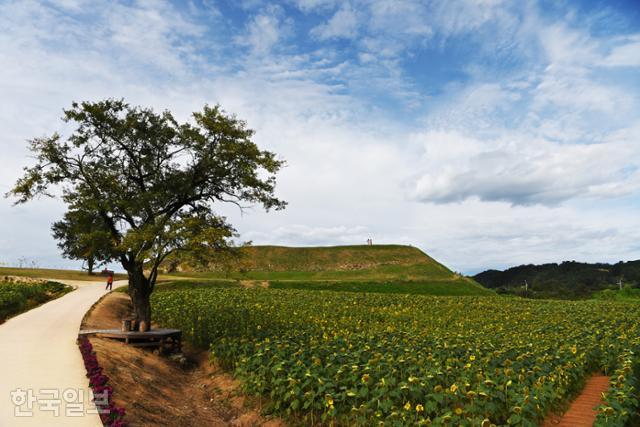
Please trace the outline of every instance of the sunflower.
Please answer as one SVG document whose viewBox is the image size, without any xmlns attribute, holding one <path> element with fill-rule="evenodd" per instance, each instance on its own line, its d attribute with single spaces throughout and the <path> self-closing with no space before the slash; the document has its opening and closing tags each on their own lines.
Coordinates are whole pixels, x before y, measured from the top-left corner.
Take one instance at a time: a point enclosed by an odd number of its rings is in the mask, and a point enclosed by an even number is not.
<svg viewBox="0 0 640 427">
<path fill-rule="evenodd" d="M 334 405 L 334 401 L 331 395 L 326 395 L 325 398 L 327 407 L 332 407 Z"/>
</svg>

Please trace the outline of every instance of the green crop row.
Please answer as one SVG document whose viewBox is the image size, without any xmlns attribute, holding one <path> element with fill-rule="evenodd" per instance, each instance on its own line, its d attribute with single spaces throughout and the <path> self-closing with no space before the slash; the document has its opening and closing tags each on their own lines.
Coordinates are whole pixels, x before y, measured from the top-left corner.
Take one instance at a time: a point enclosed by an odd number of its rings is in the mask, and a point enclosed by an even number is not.
<svg viewBox="0 0 640 427">
<path fill-rule="evenodd" d="M 186 337 L 197 344 L 210 347 L 212 357 L 242 379 L 247 392 L 267 397 L 274 412 L 288 415 L 306 424 L 373 425 L 537 425 L 550 410 L 558 409 L 580 390 L 591 372 L 600 371 L 625 379 L 624 356 L 640 347 L 640 314 L 633 304 L 595 301 L 573 302 L 534 301 L 491 297 L 447 297 L 269 289 L 193 288 L 159 291 L 152 296 L 155 318 L 165 325 L 182 328 Z M 608 407 L 607 422 L 615 425 L 629 408 Z M 629 387 L 615 391 L 633 393 Z"/>
<path fill-rule="evenodd" d="M 597 427 L 622 427 L 632 425 L 638 425 L 639 417 L 638 411 L 639 405 L 637 391 L 640 366 L 637 355 L 631 350 L 627 350 L 620 354 L 618 367 L 613 374 L 610 381 L 610 387 L 604 398 L 603 404 L 599 406 L 598 416 L 594 425 Z"/>
<path fill-rule="evenodd" d="M 71 290 L 71 288 L 63 284 L 55 282 L 37 283 L 26 283 L 0 282 L 0 323 L 13 316 L 63 294 Z"/>
<path fill-rule="evenodd" d="M 482 287 L 476 283 L 465 278 L 458 278 L 446 280 L 426 280 L 402 281 L 398 280 L 370 281 L 365 280 L 355 281 L 270 281 L 268 286 L 272 289 L 324 290 L 330 291 L 407 294 L 449 296 L 471 296 L 496 295 L 493 291 Z"/>
</svg>

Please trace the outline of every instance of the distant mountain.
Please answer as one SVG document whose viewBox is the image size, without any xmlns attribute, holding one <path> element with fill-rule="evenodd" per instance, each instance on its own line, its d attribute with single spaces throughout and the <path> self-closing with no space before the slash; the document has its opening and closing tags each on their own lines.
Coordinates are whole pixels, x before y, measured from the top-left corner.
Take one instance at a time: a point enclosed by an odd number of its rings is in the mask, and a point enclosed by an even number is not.
<svg viewBox="0 0 640 427">
<path fill-rule="evenodd" d="M 473 276 L 476 281 L 486 287 L 495 290 L 500 293 L 507 293 L 530 296 L 536 298 L 561 298 L 566 299 L 589 298 L 593 292 L 605 289 L 616 289 L 621 279 L 623 284 L 635 287 L 640 286 L 640 260 L 611 264 L 597 263 L 593 264 L 570 261 L 538 265 L 524 265 L 513 267 L 503 271 L 497 270 L 488 270 Z M 525 291 L 525 280 L 528 284 L 528 291 Z"/>
</svg>

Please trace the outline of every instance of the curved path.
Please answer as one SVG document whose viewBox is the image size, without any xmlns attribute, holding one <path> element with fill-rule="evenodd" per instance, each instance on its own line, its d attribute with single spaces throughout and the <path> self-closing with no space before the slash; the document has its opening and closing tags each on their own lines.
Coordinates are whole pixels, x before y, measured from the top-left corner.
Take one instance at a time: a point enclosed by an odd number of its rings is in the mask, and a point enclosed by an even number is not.
<svg viewBox="0 0 640 427">
<path fill-rule="evenodd" d="M 76 343 L 81 320 L 90 307 L 105 293 L 105 281 L 92 282 L 56 280 L 76 287 L 76 290 L 36 308 L 10 319 L 0 326 L 0 426 L 102 426 L 98 415 L 86 412 L 91 409 L 88 382 L 80 353 Z M 16 417 L 11 392 L 19 389 L 32 393 L 35 400 L 29 410 L 28 403 L 18 409 L 27 416 Z M 72 393 L 84 395 L 84 402 L 78 409 L 74 408 Z M 66 390 L 70 393 L 66 397 L 72 404 L 67 404 L 62 394 Z M 73 416 L 74 411 L 78 412 L 80 416 Z M 57 407 L 60 414 L 54 414 Z M 55 399 L 55 393 L 59 393 L 59 397 Z"/>
</svg>

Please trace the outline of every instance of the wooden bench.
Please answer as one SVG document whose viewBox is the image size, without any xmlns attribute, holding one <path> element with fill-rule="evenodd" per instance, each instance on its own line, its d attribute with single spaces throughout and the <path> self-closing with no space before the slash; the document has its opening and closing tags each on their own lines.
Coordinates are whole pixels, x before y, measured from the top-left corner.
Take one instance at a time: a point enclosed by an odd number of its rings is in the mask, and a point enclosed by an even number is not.
<svg viewBox="0 0 640 427">
<path fill-rule="evenodd" d="M 94 336 L 100 338 L 106 338 L 121 341 L 126 344 L 138 347 L 156 347 L 163 351 L 167 351 L 172 352 L 177 351 L 181 351 L 181 330 L 175 329 L 153 329 L 147 332 L 129 331 L 123 331 L 119 329 L 91 329 L 87 330 L 80 330 L 79 336 Z"/>
</svg>

